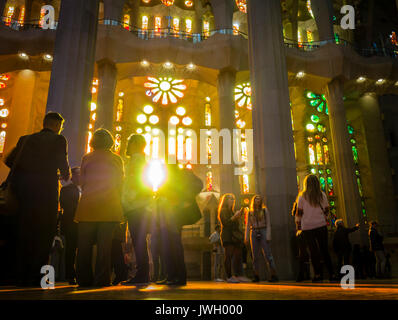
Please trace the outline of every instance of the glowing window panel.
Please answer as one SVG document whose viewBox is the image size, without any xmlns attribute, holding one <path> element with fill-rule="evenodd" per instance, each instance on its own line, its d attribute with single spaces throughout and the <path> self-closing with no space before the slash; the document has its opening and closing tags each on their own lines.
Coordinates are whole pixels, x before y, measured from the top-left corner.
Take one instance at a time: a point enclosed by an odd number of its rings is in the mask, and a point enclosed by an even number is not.
<svg viewBox="0 0 398 320">
<path fill-rule="evenodd" d="M 43 7 L 40 12 L 40 18 L 39 25 L 42 29 L 43 25 L 43 19 L 46 14 L 46 11 Z"/>
<path fill-rule="evenodd" d="M 307 31 L 307 40 L 310 44 L 311 43 L 314 41 L 313 36 L 313 35 L 312 31 L 308 30 Z"/>
<path fill-rule="evenodd" d="M 326 113 L 324 114 L 328 114 L 328 111 L 326 99 L 325 95 L 319 95 L 309 91 L 307 91 L 306 94 L 306 98 L 307 98 L 310 105 L 310 106 L 315 107 L 317 111 L 321 113 L 324 112 Z"/>
<path fill-rule="evenodd" d="M 143 110 L 145 114 L 146 113 L 147 114 L 151 114 L 154 110 L 152 106 L 150 105 L 146 105 Z"/>
<path fill-rule="evenodd" d="M 243 194 L 248 194 L 249 192 L 249 179 L 248 174 L 247 176 L 246 174 L 242 176 L 242 188 Z"/>
<path fill-rule="evenodd" d="M 176 153 L 176 138 L 174 137 L 169 137 L 168 140 L 168 151 L 169 155 L 175 155 Z"/>
<path fill-rule="evenodd" d="M 319 116 L 315 115 L 311 115 L 311 121 L 314 123 L 318 123 L 320 120 Z"/>
<path fill-rule="evenodd" d="M 312 124 L 307 124 L 306 126 L 306 130 L 310 132 L 314 132 L 315 130 L 315 126 Z"/>
<path fill-rule="evenodd" d="M 193 122 L 191 118 L 189 117 L 184 117 L 182 121 L 182 123 L 186 126 L 190 126 L 192 123 Z"/>
<path fill-rule="evenodd" d="M 144 153 L 148 156 L 150 156 L 151 148 L 150 149 L 151 145 L 151 134 L 147 133 L 146 133 L 145 132 L 144 137 L 146 141 L 146 146 L 144 150 Z"/>
<path fill-rule="evenodd" d="M 90 111 L 95 111 L 97 108 L 97 106 L 95 102 L 91 102 L 90 107 Z"/>
<path fill-rule="evenodd" d="M 356 146 L 352 146 L 353 157 L 355 164 L 358 164 L 359 161 L 357 148 Z"/>
<path fill-rule="evenodd" d="M 317 157 L 317 161 L 318 165 L 323 165 L 323 156 L 321 143 L 317 142 L 319 143 L 316 143 L 316 149 Z"/>
<path fill-rule="evenodd" d="M 148 23 L 149 21 L 148 16 L 143 16 L 142 19 L 142 28 L 143 30 L 147 30 L 148 28 Z"/>
<path fill-rule="evenodd" d="M 4 108 L 0 110 L 0 117 L 5 118 L 9 115 L 9 110 L 6 108 Z"/>
<path fill-rule="evenodd" d="M 151 130 L 152 130 L 150 126 L 145 126 L 145 128 L 144 128 L 146 132 L 151 132 Z"/>
<path fill-rule="evenodd" d="M 116 134 L 115 137 L 115 144 L 114 149 L 117 154 L 121 153 L 120 152 L 121 146 L 121 136 L 120 134 Z"/>
<path fill-rule="evenodd" d="M 128 30 L 129 30 L 130 26 L 129 28 L 130 22 L 130 15 L 126 14 L 123 17 L 123 27 Z"/>
<path fill-rule="evenodd" d="M 158 123 L 159 121 L 159 117 L 155 115 L 151 115 L 149 118 L 149 122 L 154 125 Z"/>
<path fill-rule="evenodd" d="M 211 105 L 208 103 L 206 103 L 205 106 L 205 126 L 211 126 Z"/>
<path fill-rule="evenodd" d="M 123 111 L 124 101 L 123 99 L 118 99 L 118 102 L 116 116 L 116 121 L 119 122 L 122 120 Z"/>
<path fill-rule="evenodd" d="M 0 132 L 0 154 L 3 154 L 4 150 L 6 135 L 6 130 L 5 132 L 4 130 Z"/>
<path fill-rule="evenodd" d="M 25 6 L 22 6 L 20 10 L 19 20 L 19 24 L 22 26 L 24 25 L 25 15 Z"/>
<path fill-rule="evenodd" d="M 354 130 L 352 126 L 348 125 L 348 127 L 347 125 L 348 131 L 350 135 L 354 134 L 355 131 Z"/>
<path fill-rule="evenodd" d="M 183 160 L 184 158 L 184 136 L 182 135 L 178 135 L 177 138 L 177 159 L 179 160 Z"/>
<path fill-rule="evenodd" d="M 176 110 L 176 114 L 180 116 L 184 116 L 186 112 L 185 108 L 183 107 L 178 107 Z"/>
<path fill-rule="evenodd" d="M 2 123 L 1 126 L 1 128 L 5 129 L 5 127 L 6 129 L 8 125 L 7 124 L 7 123 Z"/>
<path fill-rule="evenodd" d="M 236 122 L 236 126 L 240 129 L 242 129 L 246 126 L 246 122 L 240 119 Z"/>
<path fill-rule="evenodd" d="M 184 97 L 183 91 L 187 90 L 187 86 L 183 83 L 183 80 L 175 79 L 170 77 L 158 78 L 148 77 L 148 81 L 144 85 L 145 88 L 148 88 L 153 96 L 152 101 L 156 103 L 160 101 L 162 105 L 167 105 L 170 103 L 176 104 L 178 100 Z"/>
<path fill-rule="evenodd" d="M 96 113 L 92 113 L 91 118 L 92 121 L 95 121 L 96 119 Z"/>
<path fill-rule="evenodd" d="M 0 106 L 4 106 L 4 102 L 5 104 L 4 100 L 5 99 L 0 98 Z"/>
<path fill-rule="evenodd" d="M 212 155 L 212 141 L 211 137 L 208 137 L 207 140 L 207 145 L 206 147 L 207 151 L 208 159 L 210 159 Z"/>
<path fill-rule="evenodd" d="M 210 35 L 210 25 L 209 21 L 204 21 L 203 24 L 203 32 L 205 37 L 209 37 Z"/>
<path fill-rule="evenodd" d="M 191 161 L 192 160 L 193 150 L 193 142 L 192 138 L 187 138 L 186 141 L 186 159 L 187 161 Z"/>
<path fill-rule="evenodd" d="M 174 4 L 174 0 L 161 0 L 162 3 L 166 6 L 172 6 Z"/>
<path fill-rule="evenodd" d="M 136 133 L 141 134 L 143 133 L 143 130 L 141 128 L 137 128 Z"/>
<path fill-rule="evenodd" d="M 12 18 L 14 14 L 15 8 L 10 6 L 9 8 L 8 6 L 8 10 L 6 16 L 5 24 L 8 26 L 10 26 L 12 19 Z"/>
<path fill-rule="evenodd" d="M 2 89 L 6 88 L 6 84 L 4 82 L 0 82 L 0 89 Z"/>
<path fill-rule="evenodd" d="M 161 17 L 155 17 L 155 30 L 156 32 L 160 32 L 161 27 L 161 23 L 162 19 Z"/>
<path fill-rule="evenodd" d="M 120 126 L 118 126 L 114 129 L 117 129 L 115 130 L 119 132 L 122 131 L 122 127 Z"/>
<path fill-rule="evenodd" d="M 357 181 L 359 193 L 362 198 L 363 196 L 363 190 L 361 180 L 358 176 L 357 178 Z"/>
<path fill-rule="evenodd" d="M 147 118 L 145 114 L 139 114 L 137 117 L 137 122 L 141 124 L 144 124 L 147 120 Z"/>
<path fill-rule="evenodd" d="M 235 35 L 239 35 L 240 25 L 238 23 L 234 23 L 233 26 L 233 34 Z"/>
<path fill-rule="evenodd" d="M 311 0 L 307 0 L 307 3 L 306 3 L 308 11 L 313 19 L 314 19 L 314 16 L 311 5 Z"/>
<path fill-rule="evenodd" d="M 316 164 L 315 155 L 315 148 L 313 144 L 309 144 L 308 147 L 310 163 L 311 165 L 315 165 Z"/>
<path fill-rule="evenodd" d="M 324 144 L 323 147 L 324 157 L 325 161 L 325 165 L 329 165 L 330 163 L 330 158 L 328 145 Z"/>
<path fill-rule="evenodd" d="M 251 88 L 250 83 L 246 83 L 236 86 L 235 91 L 235 100 L 237 104 L 237 106 L 241 108 L 244 107 L 248 109 L 248 110 L 252 110 L 251 97 Z"/>
<path fill-rule="evenodd" d="M 176 116 L 172 116 L 169 121 L 172 125 L 177 125 L 179 122 L 179 118 Z"/>
<path fill-rule="evenodd" d="M 3 81 L 8 81 L 10 78 L 11 77 L 7 74 L 0 74 L 0 80 Z"/>
<path fill-rule="evenodd" d="M 325 193 L 326 189 L 326 181 L 324 177 L 319 177 L 321 187 L 322 191 L 324 191 Z"/>
<path fill-rule="evenodd" d="M 185 6 L 189 8 L 193 6 L 193 1 L 191 0 L 185 0 L 184 5 L 185 3 Z"/>
<path fill-rule="evenodd" d="M 236 4 L 239 10 L 244 13 L 247 13 L 247 5 L 246 0 L 236 0 Z"/>
<path fill-rule="evenodd" d="M 180 20 L 177 18 L 173 18 L 173 31 L 177 33 L 179 32 L 180 28 Z"/>
<path fill-rule="evenodd" d="M 185 21 L 186 29 L 186 33 L 191 34 L 192 32 L 192 20 L 190 19 L 186 19 Z"/>
<path fill-rule="evenodd" d="M 91 131 L 89 131 L 88 134 L 87 138 L 87 142 L 86 153 L 90 153 L 91 151 L 90 142 L 92 138 L 92 134 L 93 135 Z"/>
<path fill-rule="evenodd" d="M 248 160 L 247 145 L 246 141 L 242 141 L 241 146 L 241 153 L 242 161 L 247 162 L 248 162 Z"/>
<path fill-rule="evenodd" d="M 330 192 L 334 193 L 333 190 L 333 179 L 331 177 L 327 177 L 327 183 L 329 192 L 329 195 L 333 195 L 334 194 L 330 194 Z"/>
<path fill-rule="evenodd" d="M 303 47 L 303 43 L 301 42 L 303 42 L 302 35 L 299 29 L 297 32 L 298 45 L 299 47 Z"/>
<path fill-rule="evenodd" d="M 206 178 L 206 187 L 207 191 L 212 191 L 213 189 L 213 176 L 211 171 L 209 171 L 208 173 L 207 171 Z"/>
</svg>

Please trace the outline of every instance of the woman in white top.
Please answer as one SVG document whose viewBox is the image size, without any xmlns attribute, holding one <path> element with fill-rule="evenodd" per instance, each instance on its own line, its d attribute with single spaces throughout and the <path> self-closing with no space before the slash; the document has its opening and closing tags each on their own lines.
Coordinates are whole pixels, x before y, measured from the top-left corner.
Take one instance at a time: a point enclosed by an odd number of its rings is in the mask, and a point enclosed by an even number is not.
<svg viewBox="0 0 398 320">
<path fill-rule="evenodd" d="M 271 228 L 270 215 L 268 210 L 264 204 L 261 196 L 256 195 L 252 197 L 250 209 L 246 214 L 246 221 L 245 244 L 249 242 L 250 239 L 253 261 L 254 277 L 253 282 L 259 282 L 259 263 L 262 256 L 267 260 L 270 273 L 270 282 L 274 282 L 278 281 L 274 259 L 272 255 L 270 243 L 271 243 Z"/>
<path fill-rule="evenodd" d="M 327 198 L 321 189 L 318 177 L 314 175 L 309 175 L 305 177 L 304 184 L 304 189 L 299 195 L 297 201 L 298 204 L 295 219 L 298 230 L 302 230 L 304 238 L 310 251 L 311 259 L 315 275 L 313 281 L 314 282 L 320 282 L 323 280 L 321 259 L 323 260 L 329 274 L 330 281 L 334 281 L 336 280 L 328 248 L 327 217 L 329 213 L 329 206 Z"/>
</svg>

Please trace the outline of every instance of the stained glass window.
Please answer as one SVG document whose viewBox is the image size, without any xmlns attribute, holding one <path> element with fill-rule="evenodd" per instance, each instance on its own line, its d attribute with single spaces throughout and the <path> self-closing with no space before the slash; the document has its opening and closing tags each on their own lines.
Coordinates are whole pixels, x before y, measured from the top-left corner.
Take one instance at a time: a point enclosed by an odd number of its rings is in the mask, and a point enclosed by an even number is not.
<svg viewBox="0 0 398 320">
<path fill-rule="evenodd" d="M 12 19 L 14 14 L 15 8 L 11 6 L 9 7 L 8 8 L 7 14 L 6 16 L 5 25 L 10 26 L 11 24 Z"/>
<path fill-rule="evenodd" d="M 186 28 L 186 33 L 191 34 L 192 32 L 192 21 L 191 19 L 187 19 L 185 20 Z"/>
<path fill-rule="evenodd" d="M 235 35 L 239 35 L 240 25 L 238 23 L 234 23 L 233 26 L 233 34 Z"/>
<path fill-rule="evenodd" d="M 206 103 L 205 106 L 205 126 L 211 126 L 211 107 L 210 103 Z"/>
<path fill-rule="evenodd" d="M 162 18 L 160 17 L 155 17 L 155 30 L 158 34 L 159 33 L 161 28 L 162 22 Z"/>
<path fill-rule="evenodd" d="M 177 18 L 173 18 L 173 31 L 176 33 L 178 33 L 180 29 L 180 20 Z"/>
<path fill-rule="evenodd" d="M 142 28 L 143 30 L 147 30 L 148 28 L 148 23 L 149 21 L 148 16 L 143 16 L 142 19 Z"/>
<path fill-rule="evenodd" d="M 119 98 L 118 101 L 116 116 L 116 121 L 119 122 L 121 121 L 123 113 L 124 101 L 123 99 Z"/>
<path fill-rule="evenodd" d="M 156 103 L 161 101 L 162 105 L 168 105 L 170 102 L 174 104 L 178 102 L 178 98 L 184 98 L 184 91 L 188 88 L 183 82 L 183 80 L 174 79 L 170 77 L 162 77 L 158 78 L 148 77 L 148 81 L 144 85 L 144 87 L 150 89 L 145 93 L 149 96 L 153 96 L 152 101 Z"/>
<path fill-rule="evenodd" d="M 237 86 L 236 85 L 235 92 L 235 100 L 237 104 L 237 106 L 241 108 L 244 107 L 249 110 L 252 110 L 251 95 L 251 87 L 250 83 L 244 83 Z"/>
<path fill-rule="evenodd" d="M 243 188 L 242 193 L 244 194 L 248 194 L 249 192 L 249 176 L 246 174 L 245 173 L 242 177 L 242 190 Z"/>
<path fill-rule="evenodd" d="M 317 164 L 319 165 L 323 165 L 323 157 L 321 143 L 317 142 L 319 143 L 316 143 L 316 148 L 317 160 Z"/>
<path fill-rule="evenodd" d="M 19 20 L 19 24 L 22 26 L 24 25 L 25 15 L 25 6 L 22 6 L 20 10 Z"/>
<path fill-rule="evenodd" d="M 126 13 L 123 17 L 123 27 L 128 30 L 129 30 L 130 20 L 130 16 L 127 14 Z"/>
<path fill-rule="evenodd" d="M 308 146 L 309 154 L 309 160 L 311 165 L 315 165 L 316 164 L 315 155 L 315 149 L 313 144 L 309 144 Z"/>
<path fill-rule="evenodd" d="M 0 132 L 0 154 L 3 154 L 4 150 L 5 143 L 6 137 L 6 130 L 5 132 L 4 130 Z"/>
<path fill-rule="evenodd" d="M 206 178 L 206 187 L 207 191 L 213 191 L 213 176 L 211 171 L 209 171 L 208 173 L 207 171 Z"/>
<path fill-rule="evenodd" d="M 244 13 L 247 13 L 247 5 L 246 0 L 236 0 L 236 4 L 239 10 Z"/>
<path fill-rule="evenodd" d="M 204 21 L 203 24 L 203 32 L 205 37 L 209 37 L 210 35 L 210 26 L 209 21 Z"/>
</svg>

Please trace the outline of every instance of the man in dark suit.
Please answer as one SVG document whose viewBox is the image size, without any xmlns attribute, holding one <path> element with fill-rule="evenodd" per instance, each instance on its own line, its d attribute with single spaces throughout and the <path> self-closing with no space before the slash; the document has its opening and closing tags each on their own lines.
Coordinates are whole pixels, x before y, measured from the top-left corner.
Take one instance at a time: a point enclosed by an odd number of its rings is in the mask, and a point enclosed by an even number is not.
<svg viewBox="0 0 398 320">
<path fill-rule="evenodd" d="M 16 241 L 17 249 L 17 286 L 39 286 L 41 277 L 41 267 L 48 264 L 49 251 L 56 231 L 59 183 L 58 169 L 62 178 L 66 181 L 70 179 L 70 170 L 67 155 L 67 140 L 60 134 L 64 120 L 59 113 L 50 112 L 44 118 L 42 131 L 33 134 L 21 137 L 16 146 L 5 160 L 5 164 L 11 169 L 9 181 L 18 201 L 19 206 L 17 214 L 17 237 Z"/>
</svg>

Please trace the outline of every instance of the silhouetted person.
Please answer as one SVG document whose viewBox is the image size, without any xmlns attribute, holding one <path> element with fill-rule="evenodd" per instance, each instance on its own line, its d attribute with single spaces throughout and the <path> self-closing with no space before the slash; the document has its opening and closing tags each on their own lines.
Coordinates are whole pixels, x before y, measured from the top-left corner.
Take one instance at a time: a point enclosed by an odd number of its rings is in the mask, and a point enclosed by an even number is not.
<svg viewBox="0 0 398 320">
<path fill-rule="evenodd" d="M 122 283 L 124 285 L 146 285 L 149 281 L 149 259 L 147 245 L 147 234 L 150 232 L 152 223 L 152 213 L 148 210 L 152 197 L 152 192 L 150 188 L 144 184 L 143 176 L 146 163 L 144 150 L 146 146 L 146 141 L 143 135 L 133 134 L 128 138 L 128 142 L 126 150 L 126 154 L 129 159 L 126 168 L 126 177 L 123 185 L 122 202 L 124 213 L 128 221 L 128 226 L 133 243 L 136 260 L 136 276 Z"/>
<path fill-rule="evenodd" d="M 340 272 L 342 265 L 350 265 L 350 260 L 352 248 L 351 244 L 349 240 L 349 234 L 358 230 L 359 228 L 359 224 L 352 228 L 346 228 L 342 219 L 335 220 L 336 229 L 334 233 L 333 242 L 333 248 L 337 256 L 338 260 L 338 272 Z"/>
<path fill-rule="evenodd" d="M 56 230 L 58 206 L 59 179 L 58 174 L 59 169 L 62 179 L 67 181 L 70 177 L 70 170 L 67 157 L 67 140 L 60 134 L 64 121 L 59 113 L 50 112 L 44 118 L 42 131 L 33 134 L 21 137 L 16 146 L 5 160 L 6 165 L 12 169 L 10 175 L 9 181 L 16 195 L 19 205 L 17 216 L 17 284 L 21 286 L 40 286 L 41 272 L 41 267 L 48 264 L 49 253 Z"/>
<path fill-rule="evenodd" d="M 93 151 L 83 156 L 81 167 L 81 179 L 82 195 L 76 212 L 75 219 L 78 223 L 78 247 L 76 267 L 77 279 L 78 284 L 82 287 L 91 286 L 111 286 L 111 254 L 113 234 L 118 225 L 123 221 L 123 212 L 121 204 L 121 192 L 124 174 L 124 169 L 123 162 L 120 156 L 110 151 L 114 144 L 113 137 L 109 131 L 104 129 L 98 129 L 94 133 L 90 143 Z M 97 245 L 96 265 L 94 275 L 92 271 L 92 251 L 95 244 Z"/>
<path fill-rule="evenodd" d="M 377 229 L 378 224 L 375 220 L 370 223 L 369 233 L 370 249 L 374 254 L 376 259 L 376 276 L 381 278 L 385 276 L 386 257 L 385 256 L 383 241 L 383 236 L 381 236 Z"/>
<path fill-rule="evenodd" d="M 126 234 L 126 230 L 127 226 L 125 222 L 121 224 L 116 226 L 114 234 L 112 241 L 112 248 L 111 252 L 112 257 L 111 259 L 112 263 L 112 267 L 115 274 L 115 277 L 112 283 L 114 285 L 116 285 L 123 281 L 127 280 L 128 276 L 128 267 L 125 261 L 123 250 L 123 245 L 125 242 Z"/>
<path fill-rule="evenodd" d="M 362 252 L 359 244 L 354 244 L 352 256 L 352 264 L 355 270 L 355 274 L 358 279 L 365 279 L 365 260 L 364 253 Z"/>
<path fill-rule="evenodd" d="M 66 184 L 61 188 L 60 195 L 60 205 L 63 211 L 61 222 L 61 232 L 64 236 L 65 240 L 65 277 L 69 284 L 74 285 L 76 284 L 76 274 L 75 265 L 77 245 L 77 224 L 74 220 L 74 218 L 80 197 L 80 167 L 74 167 L 72 170 L 72 180 Z"/>
</svg>

